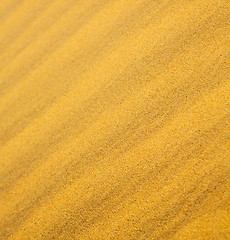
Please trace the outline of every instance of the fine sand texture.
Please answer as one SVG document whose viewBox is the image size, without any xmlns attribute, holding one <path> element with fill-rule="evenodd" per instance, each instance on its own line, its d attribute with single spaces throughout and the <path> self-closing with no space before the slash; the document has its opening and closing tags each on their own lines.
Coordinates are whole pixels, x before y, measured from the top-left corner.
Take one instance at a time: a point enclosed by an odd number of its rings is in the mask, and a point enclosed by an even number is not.
<svg viewBox="0 0 230 240">
<path fill-rule="evenodd" d="M 47 240 L 52 239 L 75 240 L 183 240 L 230 240 L 230 0 L 0 0 L 0 240 Z"/>
</svg>

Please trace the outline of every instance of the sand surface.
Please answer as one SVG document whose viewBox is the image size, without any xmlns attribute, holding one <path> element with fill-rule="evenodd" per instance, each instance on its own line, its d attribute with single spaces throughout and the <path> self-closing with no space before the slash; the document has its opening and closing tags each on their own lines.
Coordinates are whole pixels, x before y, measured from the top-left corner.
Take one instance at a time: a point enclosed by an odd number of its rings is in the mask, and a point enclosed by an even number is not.
<svg viewBox="0 0 230 240">
<path fill-rule="evenodd" d="M 230 239 L 230 40 L 230 0 L 0 0 L 0 239 L 44 240 L 53 239 L 101 240 L 158 239 L 221 240 Z"/>
</svg>

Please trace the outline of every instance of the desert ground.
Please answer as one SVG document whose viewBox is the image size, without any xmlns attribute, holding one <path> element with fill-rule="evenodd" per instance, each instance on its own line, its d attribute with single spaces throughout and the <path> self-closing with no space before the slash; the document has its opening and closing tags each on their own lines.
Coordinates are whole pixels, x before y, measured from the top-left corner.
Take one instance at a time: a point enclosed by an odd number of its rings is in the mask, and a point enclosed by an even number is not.
<svg viewBox="0 0 230 240">
<path fill-rule="evenodd" d="M 230 0 L 0 0 L 0 240 L 22 240 L 56 239 L 97 240 L 161 240 L 165 239 L 212 240 L 230 240 L 230 9 Z"/>
</svg>

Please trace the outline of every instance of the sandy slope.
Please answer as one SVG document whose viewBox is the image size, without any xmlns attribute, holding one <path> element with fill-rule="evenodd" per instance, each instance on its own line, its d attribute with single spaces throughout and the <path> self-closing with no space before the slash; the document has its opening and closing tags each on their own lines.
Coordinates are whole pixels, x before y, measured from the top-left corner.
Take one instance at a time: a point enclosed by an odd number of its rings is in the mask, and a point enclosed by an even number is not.
<svg viewBox="0 0 230 240">
<path fill-rule="evenodd" d="M 229 0 L 37 0 L 0 0 L 0 239 L 122 239 L 230 239 L 230 187 L 229 183 L 230 165 L 230 60 L 229 41 L 230 5 Z"/>
</svg>

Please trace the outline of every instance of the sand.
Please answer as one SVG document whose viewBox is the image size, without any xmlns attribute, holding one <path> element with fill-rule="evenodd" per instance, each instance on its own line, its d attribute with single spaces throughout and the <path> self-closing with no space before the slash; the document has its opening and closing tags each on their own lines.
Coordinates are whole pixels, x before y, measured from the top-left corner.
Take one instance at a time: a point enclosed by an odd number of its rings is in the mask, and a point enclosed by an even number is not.
<svg viewBox="0 0 230 240">
<path fill-rule="evenodd" d="M 151 239 L 200 239 L 215 240 L 230 239 L 230 40 L 230 4 L 227 0 L 60 0 L 0 0 L 0 239 L 78 239 L 108 240 Z"/>
</svg>

